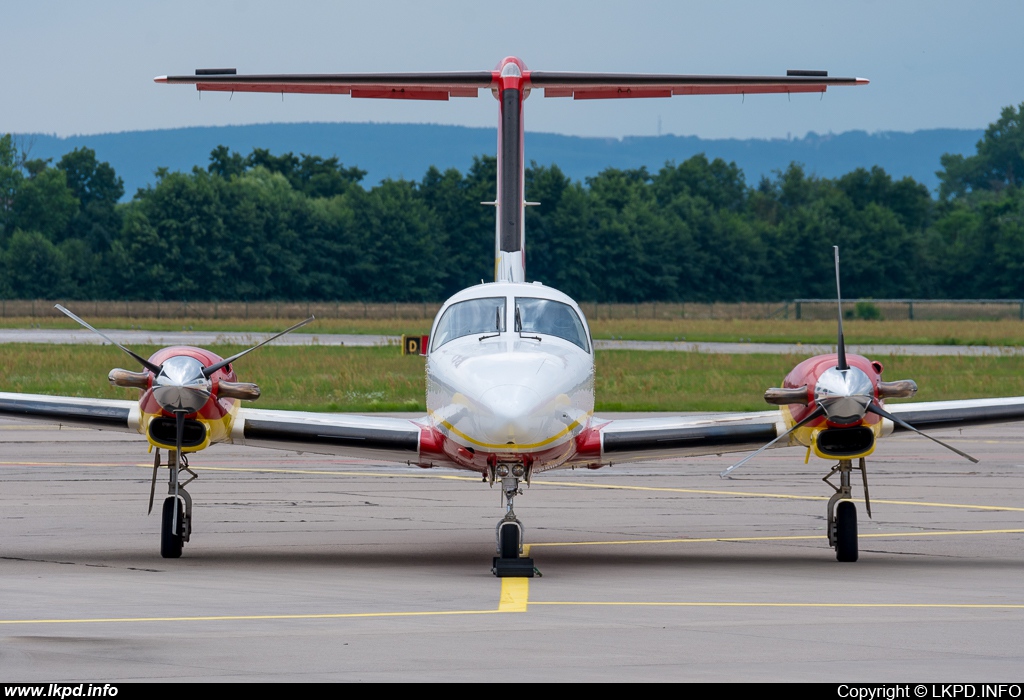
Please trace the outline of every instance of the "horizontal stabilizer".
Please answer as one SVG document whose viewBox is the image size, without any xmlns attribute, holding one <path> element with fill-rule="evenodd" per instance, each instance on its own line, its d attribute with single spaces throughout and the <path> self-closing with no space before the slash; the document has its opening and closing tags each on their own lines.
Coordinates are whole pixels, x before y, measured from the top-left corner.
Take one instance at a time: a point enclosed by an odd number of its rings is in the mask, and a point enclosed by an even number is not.
<svg viewBox="0 0 1024 700">
<path fill-rule="evenodd" d="M 356 98 L 446 100 L 450 97 L 476 97 L 479 89 L 492 86 L 493 77 L 490 71 L 447 73 L 288 74 L 268 75 L 200 74 L 189 76 L 164 76 L 156 78 L 156 82 L 170 84 L 193 84 L 202 91 L 322 94 L 346 94 Z"/>
<path fill-rule="evenodd" d="M 747 76 L 587 73 L 532 71 L 529 75 L 531 86 L 544 89 L 545 97 L 572 97 L 579 99 L 631 98 L 644 97 L 668 97 L 680 95 L 743 94 L 825 92 L 828 86 L 864 85 L 870 81 L 861 78 L 829 77 L 822 71 L 800 71 L 798 75 L 776 76 Z"/>
<path fill-rule="evenodd" d="M 498 88 L 501 79 L 498 71 L 398 73 L 237 75 L 230 69 L 198 69 L 195 75 L 163 76 L 156 78 L 156 82 L 170 84 L 192 84 L 202 91 L 320 94 L 340 94 L 360 98 L 447 100 L 451 97 L 477 97 L 481 88 Z M 526 71 L 521 76 L 524 88 L 542 88 L 546 97 L 572 97 L 579 99 L 666 97 L 677 95 L 787 93 L 824 92 L 828 86 L 864 85 L 870 81 L 860 78 L 828 77 L 826 71 L 791 71 L 787 76 L 734 76 Z"/>
</svg>

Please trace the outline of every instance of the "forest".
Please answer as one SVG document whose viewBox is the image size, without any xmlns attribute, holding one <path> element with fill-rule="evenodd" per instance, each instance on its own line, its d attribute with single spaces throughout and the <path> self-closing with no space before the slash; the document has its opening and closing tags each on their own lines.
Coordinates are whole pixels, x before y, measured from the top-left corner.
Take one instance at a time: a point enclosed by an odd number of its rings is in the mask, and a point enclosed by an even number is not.
<svg viewBox="0 0 1024 700">
<path fill-rule="evenodd" d="M 208 165 L 185 173 L 156 168 L 156 182 L 124 201 L 123 180 L 89 148 L 78 148 L 56 161 L 31 158 L 10 134 L 0 137 L 0 297 L 10 299 L 440 301 L 463 287 L 493 278 L 494 208 L 480 204 L 494 200 L 496 160 L 481 155 L 467 171 L 429 169 L 420 180 L 387 180 L 369 188 L 362 182 L 365 172 L 334 157 L 254 150 L 246 156 L 221 146 L 211 152 Z M 1024 298 L 1024 106 L 1004 108 L 970 156 L 944 155 L 936 168 L 941 185 L 935 196 L 911 177 L 895 180 L 881 168 L 858 169 L 835 179 L 815 177 L 797 163 L 751 184 L 735 164 L 699 156 L 652 171 L 609 169 L 582 182 L 569 180 L 556 166 L 530 166 L 526 172 L 526 214 L 527 275 L 585 302 L 679 301 L 773 301 L 834 295 L 831 245 L 843 249 L 843 296 L 865 298 Z"/>
</svg>

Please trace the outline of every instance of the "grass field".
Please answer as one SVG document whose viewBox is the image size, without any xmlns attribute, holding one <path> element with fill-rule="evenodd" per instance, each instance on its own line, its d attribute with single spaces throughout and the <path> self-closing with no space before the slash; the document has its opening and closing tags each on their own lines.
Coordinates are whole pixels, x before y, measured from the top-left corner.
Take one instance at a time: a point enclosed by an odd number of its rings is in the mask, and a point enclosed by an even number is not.
<svg viewBox="0 0 1024 700">
<path fill-rule="evenodd" d="M 597 339 L 680 340 L 707 342 L 758 342 L 831 344 L 835 342 L 835 322 L 830 320 L 711 320 L 601 319 L 592 322 L 592 334 Z M 851 320 L 844 323 L 847 341 L 851 343 L 974 345 L 1024 346 L 1024 322 L 1013 320 L 965 321 L 873 321 Z M 108 329 L 193 330 L 268 333 L 279 331 L 302 319 L 181 319 L 100 319 L 95 325 Z M 430 321 L 419 319 L 319 319 L 302 329 L 303 333 L 412 335 L 430 333 Z M 56 315 L 52 318 L 0 318 L 0 328 L 80 328 L 72 320 Z"/>
<path fill-rule="evenodd" d="M 399 355 L 398 348 L 280 347 L 266 346 L 238 363 L 239 380 L 259 383 L 264 395 L 253 407 L 321 411 L 424 411 L 425 379 L 424 358 Z M 626 351 L 600 351 L 596 358 L 597 411 L 628 411 L 761 410 L 769 408 L 760 398 L 767 387 L 779 385 L 786 373 L 806 356 L 762 355 L 712 355 L 693 353 Z M 1 391 L 112 398 L 137 398 L 138 391 L 110 387 L 105 376 L 114 366 L 137 370 L 132 360 L 111 346 L 53 346 L 34 344 L 0 345 L 0 387 Z M 916 400 L 929 400 L 1024 395 L 1024 359 L 1010 357 L 882 357 L 886 379 L 914 378 L 921 388 Z M 215 350 L 224 357 L 243 348 L 219 345 Z M 133 349 L 146 357 L 158 348 L 137 346 Z"/>
</svg>

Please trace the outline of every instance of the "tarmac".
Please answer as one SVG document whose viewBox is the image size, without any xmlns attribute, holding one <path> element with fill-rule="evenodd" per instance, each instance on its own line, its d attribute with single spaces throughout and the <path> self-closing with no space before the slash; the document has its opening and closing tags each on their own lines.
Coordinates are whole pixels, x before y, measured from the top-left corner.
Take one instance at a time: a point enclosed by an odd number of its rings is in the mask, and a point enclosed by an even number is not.
<svg viewBox="0 0 1024 700">
<path fill-rule="evenodd" d="M 772 450 L 723 481 L 717 477 L 731 457 L 707 457 L 539 475 L 514 504 L 541 578 L 499 579 L 490 574 L 496 523 L 504 511 L 499 492 L 472 475 L 219 444 L 190 458 L 199 479 L 188 487 L 195 501 L 194 532 L 180 560 L 159 557 L 159 510 L 167 479 L 161 473 L 153 515 L 146 515 L 153 461 L 143 437 L 0 420 L 0 680 L 6 682 L 257 681 L 728 682 L 1020 682 L 1024 661 L 1024 505 L 1024 438 L 1019 424 L 934 433 L 982 460 L 975 466 L 915 435 L 883 439 L 868 463 L 873 520 L 859 502 L 860 561 L 839 564 L 824 537 L 827 463 L 796 449 Z"/>
</svg>

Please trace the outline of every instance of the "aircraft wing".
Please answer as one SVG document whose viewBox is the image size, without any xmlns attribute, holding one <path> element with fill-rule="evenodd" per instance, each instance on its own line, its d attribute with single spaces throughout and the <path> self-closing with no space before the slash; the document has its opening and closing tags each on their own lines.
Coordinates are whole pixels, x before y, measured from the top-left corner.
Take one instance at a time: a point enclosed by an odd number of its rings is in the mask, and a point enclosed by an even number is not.
<svg viewBox="0 0 1024 700">
<path fill-rule="evenodd" d="M 403 463 L 419 463 L 422 433 L 427 430 L 426 417 L 420 421 L 387 416 L 269 410 L 241 408 L 236 416 L 230 440 L 235 444 L 322 454 L 333 454 Z"/>
<path fill-rule="evenodd" d="M 235 444 L 382 460 L 400 463 L 418 463 L 420 454 L 421 432 L 426 429 L 426 419 L 421 423 L 408 419 L 383 416 L 251 409 L 240 407 L 233 423 L 230 441 Z M 0 416 L 18 419 L 105 430 L 140 433 L 141 414 L 138 401 L 99 399 L 0 392 Z"/>
<path fill-rule="evenodd" d="M 764 445 L 786 430 L 780 410 L 751 413 L 691 415 L 603 420 L 595 417 L 593 431 L 583 444 L 589 443 L 591 450 L 581 450 L 582 454 L 593 454 L 599 446 L 591 441 L 600 440 L 600 463 L 605 464 L 654 460 L 666 458 L 752 451 Z"/>
<path fill-rule="evenodd" d="M 138 432 L 140 417 L 138 401 L 97 399 L 0 392 L 0 416 L 88 428 L 126 432 Z"/>
<path fill-rule="evenodd" d="M 581 456 L 600 454 L 600 464 L 609 464 L 690 456 L 754 451 L 770 442 L 788 429 L 780 410 L 750 413 L 654 417 L 649 418 L 601 420 L 595 417 L 592 433 L 584 438 Z M 1024 421 L 1024 396 L 1015 397 L 887 404 L 886 410 L 917 429 L 925 431 Z M 909 433 L 905 428 L 884 419 L 882 434 Z M 787 447 L 788 440 L 782 440 L 772 447 Z"/>
<path fill-rule="evenodd" d="M 887 404 L 886 408 L 889 412 L 913 426 L 924 431 L 946 428 L 957 428 L 1024 420 L 1024 397 L 999 398 Z M 899 432 L 906 430 L 896 424 L 894 431 Z"/>
</svg>

